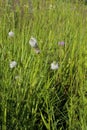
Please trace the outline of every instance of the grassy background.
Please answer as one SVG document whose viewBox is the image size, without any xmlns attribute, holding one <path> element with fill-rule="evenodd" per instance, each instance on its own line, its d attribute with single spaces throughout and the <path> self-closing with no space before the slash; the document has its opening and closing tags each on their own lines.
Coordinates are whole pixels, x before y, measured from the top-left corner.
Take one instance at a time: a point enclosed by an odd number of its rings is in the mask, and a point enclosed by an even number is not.
<svg viewBox="0 0 87 130">
<path fill-rule="evenodd" d="M 38 0 L 26 1 L 18 0 L 10 1 L 5 0 L 0 2 L 0 130 L 87 130 L 87 42 L 87 7 L 82 3 L 60 0 Z M 36 54 L 29 44 L 29 40 L 31 36 L 36 37 L 41 52 L 40 54 Z M 59 69 L 56 71 L 50 70 L 50 65 L 53 61 L 57 61 L 59 65 Z M 11 60 L 15 60 L 17 63 L 17 67 L 11 70 L 9 66 Z M 12 38 L 8 38 L 8 32 L 12 30 L 16 35 Z M 60 41 L 65 41 L 65 46 L 59 46 L 58 43 Z"/>
</svg>

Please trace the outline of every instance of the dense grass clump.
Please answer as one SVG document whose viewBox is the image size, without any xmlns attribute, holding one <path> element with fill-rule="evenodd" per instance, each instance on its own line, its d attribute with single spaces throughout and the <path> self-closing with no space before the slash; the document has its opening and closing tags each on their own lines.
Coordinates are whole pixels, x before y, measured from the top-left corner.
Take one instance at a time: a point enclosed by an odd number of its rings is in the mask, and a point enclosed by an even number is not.
<svg viewBox="0 0 87 130">
<path fill-rule="evenodd" d="M 32 0 L 26 1 L 19 0 L 9 1 L 5 0 L 0 2 L 0 130 L 87 130 L 87 7 L 81 2 L 73 2 L 61 0 Z M 33 40 L 29 41 L 32 36 Z"/>
</svg>

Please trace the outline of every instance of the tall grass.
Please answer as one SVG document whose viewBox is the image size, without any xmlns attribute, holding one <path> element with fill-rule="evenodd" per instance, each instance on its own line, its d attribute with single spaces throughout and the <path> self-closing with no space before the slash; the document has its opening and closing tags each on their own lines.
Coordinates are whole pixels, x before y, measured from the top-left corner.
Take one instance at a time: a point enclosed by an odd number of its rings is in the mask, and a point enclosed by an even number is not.
<svg viewBox="0 0 87 130">
<path fill-rule="evenodd" d="M 86 13 L 87 8 L 84 4 L 80 3 L 65 2 L 62 0 L 52 0 L 48 1 L 48 0 L 41 1 L 37 0 L 29 1 L 15 0 L 14 2 L 5 0 L 0 2 L 0 130 L 87 130 L 87 43 L 87 11 Z M 31 36 L 35 37 L 37 39 L 40 50 L 40 54 L 36 54 L 33 48 L 29 44 L 29 40 Z M 58 70 L 51 70 L 51 63 L 54 61 L 58 62 L 59 67 Z M 11 69 L 9 65 L 12 60 L 17 61 L 17 65 L 15 68 Z M 8 34 L 11 30 L 15 33 L 14 37 L 10 38 Z M 64 46 L 58 45 L 59 41 L 64 41 Z"/>
</svg>

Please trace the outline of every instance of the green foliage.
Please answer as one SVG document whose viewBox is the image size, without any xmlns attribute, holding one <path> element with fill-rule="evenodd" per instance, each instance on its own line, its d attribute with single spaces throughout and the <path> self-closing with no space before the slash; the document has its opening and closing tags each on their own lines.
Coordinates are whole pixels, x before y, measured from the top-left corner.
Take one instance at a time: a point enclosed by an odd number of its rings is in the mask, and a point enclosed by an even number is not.
<svg viewBox="0 0 87 130">
<path fill-rule="evenodd" d="M 87 7 L 83 4 L 69 2 L 62 0 L 46 0 L 42 1 L 36 0 L 31 1 L 14 0 L 14 2 L 5 0 L 0 2 L 0 130 L 86 130 L 87 128 L 87 79 L 87 30 L 87 20 L 86 13 Z M 29 41 L 31 36 L 35 37 L 37 39 L 39 48 L 40 48 L 41 52 L 40 54 L 36 54 L 33 48 L 29 45 Z M 51 70 L 51 64 L 53 61 L 57 61 L 59 65 L 58 70 Z M 9 65 L 13 60 L 17 62 L 17 66 L 15 68 L 11 69 Z M 11 30 L 15 33 L 14 37 L 9 37 L 8 34 Z M 58 42 L 62 42 L 60 41 L 64 41 L 64 46 L 58 45 Z"/>
</svg>

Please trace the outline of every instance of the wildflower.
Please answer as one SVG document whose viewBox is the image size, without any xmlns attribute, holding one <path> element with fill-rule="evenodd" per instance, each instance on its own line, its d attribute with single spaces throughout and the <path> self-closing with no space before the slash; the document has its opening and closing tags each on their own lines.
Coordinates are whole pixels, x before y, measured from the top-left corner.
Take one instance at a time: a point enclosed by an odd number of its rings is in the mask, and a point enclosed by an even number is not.
<svg viewBox="0 0 87 130">
<path fill-rule="evenodd" d="M 11 69 L 15 67 L 16 67 L 17 63 L 16 61 L 11 61 L 10 63 L 10 67 Z"/>
<path fill-rule="evenodd" d="M 64 44 L 64 41 L 60 41 L 62 42 L 58 42 L 58 45 L 64 46 L 65 42 Z"/>
<path fill-rule="evenodd" d="M 8 33 L 9 37 L 14 37 L 14 32 L 11 31 Z"/>
<path fill-rule="evenodd" d="M 56 63 L 55 61 L 51 63 L 51 69 L 53 70 L 57 70 L 59 68 L 58 63 Z"/>
<path fill-rule="evenodd" d="M 31 37 L 29 41 L 30 46 L 34 48 L 37 48 L 38 47 L 37 42 L 37 40 L 35 38 Z"/>
<path fill-rule="evenodd" d="M 21 77 L 17 75 L 16 77 L 15 75 L 15 79 L 19 79 Z"/>
</svg>

